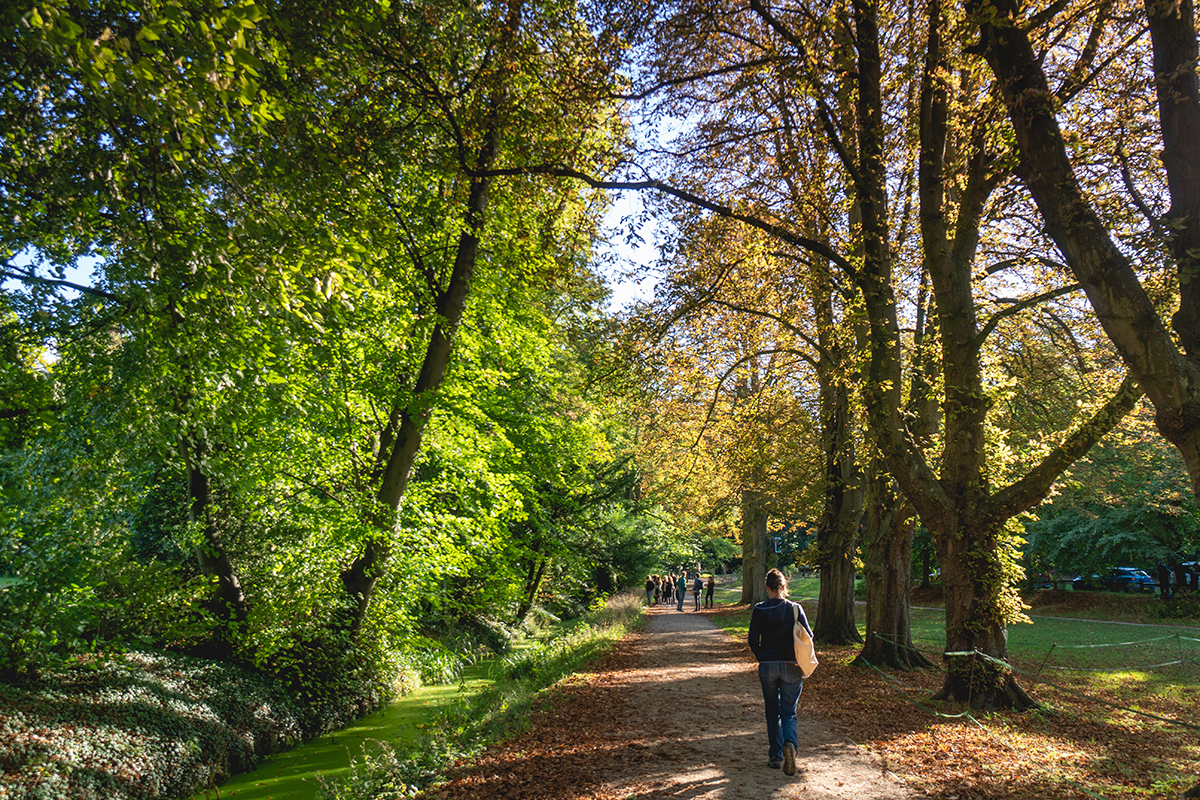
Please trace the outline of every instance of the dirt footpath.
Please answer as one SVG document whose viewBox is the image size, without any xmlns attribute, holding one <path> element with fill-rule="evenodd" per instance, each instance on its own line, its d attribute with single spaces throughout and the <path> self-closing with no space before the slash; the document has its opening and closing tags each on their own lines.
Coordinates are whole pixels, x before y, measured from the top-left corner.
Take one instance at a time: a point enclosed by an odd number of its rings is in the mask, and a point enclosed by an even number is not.
<svg viewBox="0 0 1200 800">
<path fill-rule="evenodd" d="M 806 715 L 804 694 L 798 708 L 799 735 L 798 774 L 791 777 L 766 766 L 767 741 L 761 693 L 750 649 L 718 629 L 705 614 L 660 607 L 650 610 L 647 627 L 621 641 L 611 654 L 582 678 L 561 687 L 546 709 L 535 713 L 529 732 L 485 755 L 477 764 L 460 771 L 438 795 L 445 800 L 516 798 L 556 800 L 650 800 L 654 799 L 763 800 L 770 798 L 897 800 L 917 797 L 869 756 Z"/>
</svg>

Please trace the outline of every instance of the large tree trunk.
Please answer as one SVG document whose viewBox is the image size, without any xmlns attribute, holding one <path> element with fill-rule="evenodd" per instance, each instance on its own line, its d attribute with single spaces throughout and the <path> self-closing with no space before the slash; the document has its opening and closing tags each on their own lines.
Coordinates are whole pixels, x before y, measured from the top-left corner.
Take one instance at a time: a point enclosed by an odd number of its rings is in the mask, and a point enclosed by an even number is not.
<svg viewBox="0 0 1200 800">
<path fill-rule="evenodd" d="M 856 626 L 854 597 L 855 577 L 854 559 L 857 549 L 862 518 L 864 489 L 856 461 L 848 387 L 833 374 L 821 382 L 821 407 L 823 422 L 822 438 L 826 456 L 825 501 L 816 534 L 820 575 L 819 599 L 813 629 L 816 641 L 826 644 L 854 644 L 863 641 Z"/>
<path fill-rule="evenodd" d="M 966 703 L 977 709 L 1024 709 L 1037 705 L 1016 682 L 1010 670 L 976 654 L 981 653 L 999 661 L 1007 661 L 1007 621 L 1010 614 L 1004 606 L 1003 583 L 997 574 L 1000 567 L 994 555 L 998 549 L 998 530 L 976 519 L 949 526 L 944 535 L 937 537 L 945 596 L 947 677 L 936 698 Z"/>
<path fill-rule="evenodd" d="M 855 619 L 854 589 L 855 573 L 853 561 L 858 545 L 864 494 L 855 445 L 856 433 L 851 405 L 851 390 L 847 381 L 845 348 L 839 344 L 835 323 L 831 282 L 819 272 L 810 289 L 817 321 L 819 348 L 817 368 L 822 449 L 825 460 L 822 513 L 816 527 L 817 565 L 820 571 L 819 597 L 813 627 L 816 641 L 829 644 L 853 644 L 861 641 Z"/>
<path fill-rule="evenodd" d="M 439 320 L 432 333 L 409 404 L 398 407 L 398 425 L 391 437 L 392 424 L 381 438 L 379 461 L 383 466 L 375 498 L 379 510 L 372 521 L 377 531 L 364 542 L 361 552 L 341 574 L 344 589 L 350 600 L 348 627 L 354 633 L 360 629 L 377 582 L 384 573 L 391 551 L 391 539 L 395 514 L 404 496 L 437 393 L 444 379 L 451 358 L 454 335 L 461 321 L 473 281 L 492 183 L 487 173 L 494 166 L 499 150 L 500 132 L 499 109 L 503 102 L 504 90 L 498 90 L 498 96 L 493 98 L 492 117 L 475 160 L 474 171 L 479 177 L 472 178 L 455 257 L 448 284 L 436 297 L 436 310 Z M 520 26 L 520 1 L 510 5 L 510 15 L 504 36 L 510 40 Z"/>
<path fill-rule="evenodd" d="M 912 640 L 909 595 L 911 588 L 912 541 L 915 528 L 912 509 L 891 487 L 891 476 L 883 470 L 883 464 L 875 464 L 867 487 L 864 526 L 864 570 L 867 586 L 865 641 L 863 649 L 857 658 L 874 665 L 902 669 L 932 666 L 932 662 L 916 651 Z"/>
<path fill-rule="evenodd" d="M 754 489 L 743 489 L 741 496 L 741 533 L 743 553 L 741 604 L 753 604 L 767 599 L 765 580 L 767 569 L 768 552 L 767 541 L 767 526 L 768 516 L 762 495 Z"/>
<path fill-rule="evenodd" d="M 535 560 L 529 560 L 527 567 L 527 572 L 521 601 L 517 610 L 516 619 L 518 623 L 523 622 L 535 601 L 543 579 L 548 562 L 547 557 L 542 557 Z"/>
<path fill-rule="evenodd" d="M 466 226 L 460 236 L 458 250 L 448 286 L 438 299 L 437 310 L 440 321 L 433 331 L 412 396 L 412 403 L 401 410 L 398 431 L 393 439 L 381 439 L 390 449 L 376 496 L 380 509 L 374 520 L 376 532 L 365 541 L 361 552 L 341 575 L 344 588 L 351 600 L 349 630 L 358 632 L 366 613 L 376 584 L 383 574 L 390 555 L 390 543 L 395 514 L 405 493 L 437 392 L 443 382 L 452 353 L 453 335 L 461 320 L 472 281 L 479 248 L 479 234 L 483 227 L 490 180 L 481 179 L 474 183 L 466 217 Z M 481 162 L 494 158 L 496 143 L 492 140 L 489 158 L 481 157 Z"/>
</svg>

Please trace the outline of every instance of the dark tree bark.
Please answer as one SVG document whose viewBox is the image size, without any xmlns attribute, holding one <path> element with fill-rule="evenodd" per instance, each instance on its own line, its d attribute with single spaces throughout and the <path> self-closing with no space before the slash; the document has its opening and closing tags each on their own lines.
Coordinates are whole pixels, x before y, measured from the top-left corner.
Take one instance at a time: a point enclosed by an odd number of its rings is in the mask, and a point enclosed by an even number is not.
<svg viewBox="0 0 1200 800">
<path fill-rule="evenodd" d="M 933 536 L 939 557 L 946 603 L 947 677 L 938 696 L 986 708 L 1024 708 L 1034 704 L 1008 671 L 988 659 L 1007 659 L 1006 626 L 1011 612 L 1009 578 L 1004 574 L 1002 534 L 1006 520 L 1041 501 L 1060 472 L 1127 414 L 1140 395 L 1132 381 L 1126 380 L 1111 400 L 1020 480 L 995 492 L 990 483 L 984 438 L 988 401 L 982 381 L 980 351 L 984 335 L 978 326 L 972 287 L 972 271 L 984 206 L 998 179 L 985 148 L 986 114 L 977 120 L 968 155 L 966 181 L 958 200 L 953 236 L 949 232 L 944 161 L 948 134 L 948 96 L 941 77 L 949 72 L 941 37 L 942 13 L 938 2 L 931 3 L 926 67 L 923 79 L 919 176 L 921 230 L 925 262 L 932 283 L 941 342 L 941 372 L 944 389 L 944 431 L 939 473 L 934 475 L 918 442 L 900 418 L 898 396 L 900 381 L 899 337 L 882 202 L 884 173 L 878 158 L 881 126 L 870 124 L 880 117 L 878 48 L 874 4 L 861 0 L 854 3 L 859 47 L 859 112 L 864 251 L 863 288 L 871 326 L 871 354 L 867 392 L 873 428 L 891 470 Z"/>
<path fill-rule="evenodd" d="M 739 602 L 743 604 L 753 604 L 767 599 L 765 580 L 767 569 L 768 554 L 767 541 L 767 526 L 768 516 L 764 497 L 757 491 L 750 489 L 743 489 L 741 495 L 741 533 L 743 553 L 742 580 L 742 594 Z"/>
<path fill-rule="evenodd" d="M 527 571 L 522 598 L 517 611 L 516 618 L 517 622 L 522 622 L 532 608 L 549 562 L 548 558 L 543 557 L 534 560 L 530 560 L 527 567 Z"/>
<path fill-rule="evenodd" d="M 819 599 L 813 626 L 815 641 L 825 644 L 855 644 L 862 641 L 856 625 L 854 600 L 855 570 L 853 561 L 857 549 L 863 509 L 863 484 L 856 458 L 853 420 L 850 405 L 850 389 L 840 375 L 837 351 L 828 332 L 832 329 L 832 313 L 828 291 L 820 300 L 818 315 L 829 319 L 817 321 L 824 346 L 818 366 L 822 423 L 822 448 L 826 459 L 823 507 L 816 534 L 820 580 Z"/>
<path fill-rule="evenodd" d="M 882 463 L 874 463 L 872 467 L 866 491 L 864 530 L 864 571 L 868 589 L 866 609 L 864 646 L 856 661 L 863 660 L 875 666 L 884 666 L 896 669 L 912 669 L 932 666 L 932 662 L 916 650 L 911 635 L 911 617 L 909 599 L 911 587 L 912 542 L 915 529 L 913 510 L 892 486 L 892 479 Z"/>
</svg>

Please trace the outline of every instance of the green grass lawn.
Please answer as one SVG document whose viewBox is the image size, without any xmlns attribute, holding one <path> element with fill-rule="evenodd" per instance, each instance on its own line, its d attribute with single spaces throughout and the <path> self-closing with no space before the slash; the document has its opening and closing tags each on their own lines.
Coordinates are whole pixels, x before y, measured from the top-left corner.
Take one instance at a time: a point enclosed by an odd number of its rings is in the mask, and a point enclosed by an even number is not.
<svg viewBox="0 0 1200 800">
<path fill-rule="evenodd" d="M 1033 616 L 1032 622 L 1009 625 L 1009 660 L 1021 674 L 1018 679 L 1027 683 L 1032 675 L 1053 683 L 1070 683 L 1078 690 L 1097 693 L 1113 701 L 1134 703 L 1156 697 L 1175 699 L 1197 692 L 1197 665 L 1200 661 L 1200 629 L 1184 625 L 1142 624 Z M 939 665 L 945 641 L 945 617 L 942 608 L 912 608 L 911 617 L 913 644 Z M 748 636 L 749 608 L 718 614 L 713 619 L 735 638 Z M 816 578 L 791 581 L 792 597 L 807 605 L 813 605 L 819 588 Z M 726 603 L 737 603 L 741 591 L 729 586 Z M 866 632 L 860 623 L 860 633 Z"/>
<path fill-rule="evenodd" d="M 437 711 L 461 698 L 473 696 L 492 684 L 489 673 L 493 662 L 484 662 L 466 669 L 461 683 L 426 687 L 390 703 L 385 709 L 358 720 L 353 725 L 332 735 L 327 735 L 266 760 L 256 771 L 233 776 L 220 787 L 220 797 L 239 800 L 313 800 L 317 795 L 317 775 L 327 778 L 343 775 L 348 771 L 352 758 L 360 758 L 373 741 L 385 741 L 400 750 L 415 745 L 425 727 L 429 725 Z M 197 799 L 206 795 L 198 792 Z"/>
</svg>

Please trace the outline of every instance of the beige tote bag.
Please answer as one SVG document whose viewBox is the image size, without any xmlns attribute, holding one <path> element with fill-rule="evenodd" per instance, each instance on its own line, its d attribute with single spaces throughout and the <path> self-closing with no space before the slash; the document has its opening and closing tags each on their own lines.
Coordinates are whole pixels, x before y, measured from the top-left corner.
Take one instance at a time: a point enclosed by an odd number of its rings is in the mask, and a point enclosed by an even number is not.
<svg viewBox="0 0 1200 800">
<path fill-rule="evenodd" d="M 819 663 L 815 653 L 815 647 L 811 637 L 799 620 L 799 604 L 794 604 L 793 646 L 796 664 L 800 667 L 805 677 L 809 677 L 815 670 Z"/>
</svg>

